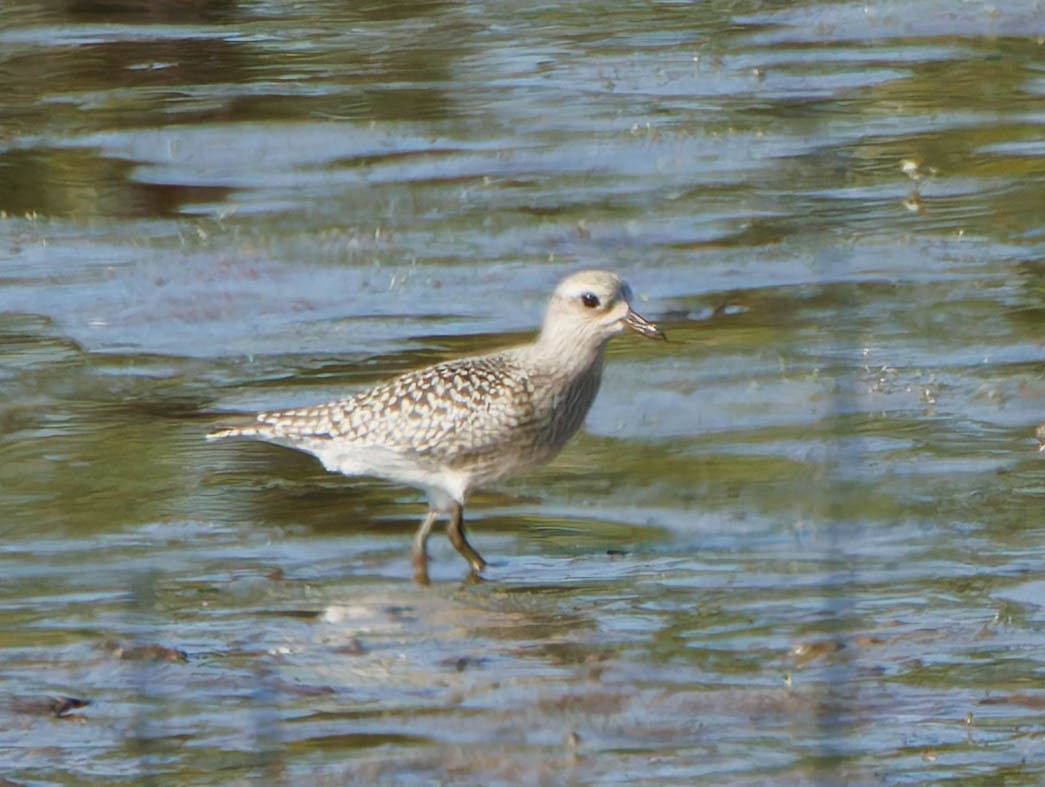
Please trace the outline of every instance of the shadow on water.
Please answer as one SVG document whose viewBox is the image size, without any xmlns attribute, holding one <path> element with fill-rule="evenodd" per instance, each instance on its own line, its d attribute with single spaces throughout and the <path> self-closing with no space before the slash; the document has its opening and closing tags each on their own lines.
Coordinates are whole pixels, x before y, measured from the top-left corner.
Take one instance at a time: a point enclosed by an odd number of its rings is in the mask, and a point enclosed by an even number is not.
<svg viewBox="0 0 1045 787">
<path fill-rule="evenodd" d="M 1040 14 L 1035 3 L 742 4 L 483 7 L 454 3 L 76 2 L 5 6 L 0 37 L 0 487 L 0 778 L 17 784 L 462 783 L 1039 783 L 1042 778 L 1042 456 L 1035 441 L 1044 396 Z M 326 474 L 315 460 L 271 445 L 203 442 L 208 429 L 235 413 L 322 401 L 421 365 L 526 340 L 539 321 L 547 293 L 565 270 L 597 265 L 623 271 L 643 311 L 668 329 L 666 346 L 618 339 L 585 429 L 553 464 L 475 495 L 468 508 L 470 534 L 492 566 L 477 583 L 442 534 L 432 540 L 432 588 L 413 586 L 408 546 L 425 507 L 413 489 Z"/>
</svg>

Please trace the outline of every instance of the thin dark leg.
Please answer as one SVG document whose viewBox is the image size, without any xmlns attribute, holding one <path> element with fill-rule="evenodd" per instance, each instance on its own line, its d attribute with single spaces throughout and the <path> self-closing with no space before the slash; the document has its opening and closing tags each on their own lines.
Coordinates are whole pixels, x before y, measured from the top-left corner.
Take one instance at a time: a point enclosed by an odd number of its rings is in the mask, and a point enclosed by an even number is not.
<svg viewBox="0 0 1045 787">
<path fill-rule="evenodd" d="M 428 573 L 428 564 L 426 546 L 428 537 L 439 516 L 437 511 L 430 509 L 415 535 L 411 556 L 414 569 L 415 581 L 422 586 L 430 584 Z"/>
<path fill-rule="evenodd" d="M 451 511 L 450 520 L 447 531 L 452 544 L 455 548 L 470 564 L 475 573 L 481 572 L 486 567 L 486 563 L 476 550 L 471 546 L 466 537 L 463 516 L 463 506 L 455 503 Z"/>
</svg>

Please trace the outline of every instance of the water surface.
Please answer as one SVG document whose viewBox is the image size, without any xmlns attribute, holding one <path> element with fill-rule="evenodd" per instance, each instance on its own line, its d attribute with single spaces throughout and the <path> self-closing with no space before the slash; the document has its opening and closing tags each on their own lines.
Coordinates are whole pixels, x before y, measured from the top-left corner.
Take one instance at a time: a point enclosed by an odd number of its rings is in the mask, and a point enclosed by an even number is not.
<svg viewBox="0 0 1045 787">
<path fill-rule="evenodd" d="M 19 784 L 694 783 L 1038 784 L 1043 778 L 1045 477 L 1034 428 L 1045 419 L 1045 272 L 1042 233 L 1045 9 L 1035 0 L 988 3 L 521 3 L 155 2 L 6 3 L 0 31 L 0 588 L 0 776 Z M 203 434 L 233 412 L 322 401 L 425 363 L 525 340 L 539 322 L 547 293 L 564 273 L 587 265 L 617 269 L 632 283 L 640 310 L 666 327 L 668 345 L 626 337 L 613 343 L 602 391 L 583 431 L 551 466 L 477 494 L 468 509 L 474 543 L 493 564 L 479 585 L 440 534 L 432 542 L 432 588 L 410 582 L 409 540 L 425 508 L 413 490 L 327 474 L 312 458 L 263 444 L 205 444 Z"/>
</svg>

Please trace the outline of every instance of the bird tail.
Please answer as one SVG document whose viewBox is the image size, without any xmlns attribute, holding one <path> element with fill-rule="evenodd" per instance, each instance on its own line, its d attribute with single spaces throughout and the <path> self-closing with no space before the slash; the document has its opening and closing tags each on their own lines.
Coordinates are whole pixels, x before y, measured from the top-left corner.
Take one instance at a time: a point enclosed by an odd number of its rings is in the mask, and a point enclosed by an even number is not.
<svg viewBox="0 0 1045 787">
<path fill-rule="evenodd" d="M 225 438 L 242 437 L 258 437 L 263 438 L 271 435 L 272 431 L 271 427 L 266 424 L 254 424 L 254 425 L 227 427 L 216 430 L 207 434 L 206 441 L 213 441 Z"/>
</svg>

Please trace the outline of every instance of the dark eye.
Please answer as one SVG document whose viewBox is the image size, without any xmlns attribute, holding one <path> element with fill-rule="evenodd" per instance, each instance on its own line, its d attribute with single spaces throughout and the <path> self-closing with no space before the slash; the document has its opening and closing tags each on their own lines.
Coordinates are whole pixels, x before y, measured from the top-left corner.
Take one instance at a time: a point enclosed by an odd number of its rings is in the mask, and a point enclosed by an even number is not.
<svg viewBox="0 0 1045 787">
<path fill-rule="evenodd" d="M 600 304 L 600 300 L 594 293 L 588 292 L 581 296 L 582 302 L 586 308 L 597 308 Z"/>
</svg>

